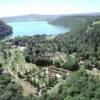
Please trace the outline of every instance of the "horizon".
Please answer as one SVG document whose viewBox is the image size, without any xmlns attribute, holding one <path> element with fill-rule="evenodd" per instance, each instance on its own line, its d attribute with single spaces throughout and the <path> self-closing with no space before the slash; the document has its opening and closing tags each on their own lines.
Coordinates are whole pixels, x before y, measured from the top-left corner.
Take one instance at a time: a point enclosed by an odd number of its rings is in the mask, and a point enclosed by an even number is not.
<svg viewBox="0 0 100 100">
<path fill-rule="evenodd" d="M 100 11 L 100 5 L 99 7 L 100 1 L 98 0 L 73 0 L 75 1 L 71 0 L 41 0 L 43 1 L 39 0 L 29 0 L 31 1 L 23 0 L 0 0 L 0 17 L 4 17 L 19 16 L 32 14 L 47 15 L 65 15 L 80 14 L 96 13 L 99 13 Z"/>
<path fill-rule="evenodd" d="M 85 16 L 83 15 L 87 15 L 91 14 L 89 15 L 94 14 L 100 14 L 100 12 L 89 12 L 85 13 L 77 13 L 65 14 L 38 14 L 32 13 L 34 14 L 30 13 L 28 14 L 16 15 L 8 16 L 0 17 L 1 18 L 16 17 L 24 16 L 31 15 L 38 15 L 43 16 L 41 15 L 48 16 L 62 16 L 60 15 L 69 16 L 74 16 L 75 15 L 76 16 L 81 15 Z"/>
</svg>

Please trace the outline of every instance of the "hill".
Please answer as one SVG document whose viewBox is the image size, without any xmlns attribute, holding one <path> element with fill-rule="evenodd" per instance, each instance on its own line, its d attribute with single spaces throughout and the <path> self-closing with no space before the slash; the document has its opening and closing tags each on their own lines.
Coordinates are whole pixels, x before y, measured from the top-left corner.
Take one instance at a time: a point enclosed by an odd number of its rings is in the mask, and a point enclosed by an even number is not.
<svg viewBox="0 0 100 100">
<path fill-rule="evenodd" d="M 46 15 L 32 14 L 28 14 L 30 15 L 26 15 L 16 16 L 6 17 L 2 17 L 1 19 L 7 22 L 18 21 L 29 21 L 36 20 L 40 21 L 47 20 L 54 20 L 60 16 L 62 15 Z"/>
<path fill-rule="evenodd" d="M 12 34 L 12 28 L 8 25 L 2 21 L 0 19 L 0 38 L 2 38 L 11 34 Z"/>
</svg>

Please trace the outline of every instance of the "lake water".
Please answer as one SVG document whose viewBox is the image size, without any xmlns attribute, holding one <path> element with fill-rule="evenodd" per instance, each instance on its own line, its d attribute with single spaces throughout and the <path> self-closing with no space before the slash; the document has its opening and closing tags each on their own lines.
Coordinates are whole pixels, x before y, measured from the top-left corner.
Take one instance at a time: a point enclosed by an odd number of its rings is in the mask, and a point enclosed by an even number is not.
<svg viewBox="0 0 100 100">
<path fill-rule="evenodd" d="M 69 31 L 71 29 L 67 28 L 66 28 L 62 26 L 58 26 L 52 25 L 45 21 L 32 21 L 26 22 L 28 21 L 24 22 L 12 22 L 8 23 L 9 25 L 13 27 L 13 33 L 11 37 L 24 36 L 31 36 L 39 34 L 42 35 L 42 34 L 51 35 L 55 35 L 64 33 Z"/>
</svg>

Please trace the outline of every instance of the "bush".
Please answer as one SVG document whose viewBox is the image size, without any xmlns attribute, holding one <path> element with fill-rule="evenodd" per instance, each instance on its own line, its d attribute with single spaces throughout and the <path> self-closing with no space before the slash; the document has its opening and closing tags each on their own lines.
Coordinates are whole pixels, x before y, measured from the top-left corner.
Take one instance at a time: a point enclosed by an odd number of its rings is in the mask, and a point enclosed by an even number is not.
<svg viewBox="0 0 100 100">
<path fill-rule="evenodd" d="M 54 65 L 59 68 L 61 67 L 63 62 L 62 59 L 56 59 L 58 60 L 54 60 Z"/>
<path fill-rule="evenodd" d="M 96 68 L 99 69 L 100 69 L 100 61 L 97 61 L 96 64 Z"/>
<path fill-rule="evenodd" d="M 42 58 L 37 58 L 35 63 L 36 63 L 37 66 L 48 66 L 53 64 L 53 61 L 48 58 L 44 58 L 46 57 Z"/>
<path fill-rule="evenodd" d="M 92 69 L 92 64 L 90 60 L 85 60 L 85 61 L 84 65 L 86 69 Z"/>
<path fill-rule="evenodd" d="M 0 63 L 0 68 L 2 68 L 2 63 Z"/>
<path fill-rule="evenodd" d="M 63 65 L 64 68 L 70 70 L 70 71 L 74 71 L 79 69 L 79 65 L 78 65 L 76 56 L 74 55 L 70 55 L 67 59 Z"/>
</svg>

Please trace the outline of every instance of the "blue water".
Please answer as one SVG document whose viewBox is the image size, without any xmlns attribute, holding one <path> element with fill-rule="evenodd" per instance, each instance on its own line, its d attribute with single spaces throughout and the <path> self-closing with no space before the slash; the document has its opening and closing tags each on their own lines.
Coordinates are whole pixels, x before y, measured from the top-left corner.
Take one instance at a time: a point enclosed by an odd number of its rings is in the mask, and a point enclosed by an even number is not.
<svg viewBox="0 0 100 100">
<path fill-rule="evenodd" d="M 30 21 L 28 22 L 12 22 L 8 23 L 9 25 L 13 27 L 13 33 L 11 37 L 24 36 L 31 36 L 39 34 L 42 35 L 42 34 L 51 35 L 55 35 L 64 33 L 69 31 L 71 29 L 67 28 L 66 28 L 62 26 L 58 26 L 52 25 L 45 21 Z"/>
</svg>

